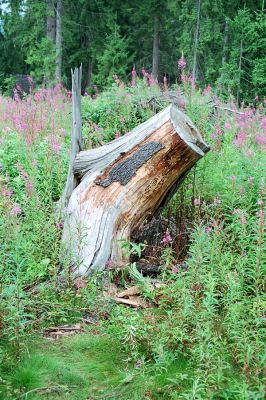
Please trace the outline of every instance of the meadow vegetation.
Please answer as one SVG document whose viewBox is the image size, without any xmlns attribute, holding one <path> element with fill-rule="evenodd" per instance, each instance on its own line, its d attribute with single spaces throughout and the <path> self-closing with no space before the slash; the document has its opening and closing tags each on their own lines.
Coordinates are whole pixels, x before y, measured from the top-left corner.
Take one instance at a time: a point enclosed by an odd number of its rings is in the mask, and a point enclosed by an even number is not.
<svg viewBox="0 0 266 400">
<path fill-rule="evenodd" d="M 52 89 L 40 89 L 23 99 L 0 97 L 0 255 L 1 259 L 0 270 L 0 398 L 8 400 L 20 398 L 31 399 L 188 399 L 259 400 L 265 398 L 265 277 L 266 255 L 265 232 L 266 99 L 256 97 L 252 104 L 237 107 L 233 98 L 228 97 L 227 110 L 215 90 L 209 86 L 202 91 L 182 72 L 182 84 L 171 87 L 178 105 L 189 115 L 211 147 L 211 151 L 192 170 L 160 216 L 169 225 L 162 224 L 160 246 L 156 249 L 161 270 L 158 279 L 164 284 L 159 291 L 150 291 L 150 278 L 137 275 L 133 263 L 120 272 L 114 264 L 89 280 L 73 280 L 68 267 L 59 263 L 60 243 L 63 221 L 55 211 L 66 177 L 70 140 L 71 112 L 71 95 L 59 85 Z M 124 134 L 167 105 L 167 81 L 162 89 L 144 70 L 142 79 L 133 74 L 133 81 L 127 86 L 117 78 L 109 89 L 102 93 L 83 97 L 83 133 L 86 148 L 98 146 Z M 126 308 L 103 296 L 103 291 L 113 279 L 121 286 L 141 282 L 142 295 L 155 306 L 143 310 Z M 85 315 L 93 321 L 83 334 L 53 342 L 40 336 L 41 330 L 47 326 L 80 322 Z M 60 282 L 58 275 L 62 268 L 66 270 L 68 279 Z"/>
</svg>

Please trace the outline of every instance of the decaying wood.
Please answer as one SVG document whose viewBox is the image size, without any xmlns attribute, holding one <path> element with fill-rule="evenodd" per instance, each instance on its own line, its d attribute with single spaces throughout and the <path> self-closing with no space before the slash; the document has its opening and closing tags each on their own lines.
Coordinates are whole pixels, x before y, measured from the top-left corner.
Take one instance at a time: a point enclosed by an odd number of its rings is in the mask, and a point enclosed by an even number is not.
<svg viewBox="0 0 266 400">
<path fill-rule="evenodd" d="M 139 286 L 131 286 L 130 288 L 126 289 L 121 292 L 117 293 L 116 297 L 120 298 L 132 296 L 136 295 L 141 293 L 141 290 Z"/>
<path fill-rule="evenodd" d="M 57 339 L 64 336 L 70 336 L 83 331 L 83 328 L 81 324 L 79 323 L 71 325 L 65 325 L 54 327 L 50 327 L 46 328 L 43 330 L 43 334 L 46 338 L 50 338 Z"/>
<path fill-rule="evenodd" d="M 129 240 L 132 232 L 146 219 L 156 211 L 173 185 L 177 183 L 184 175 L 209 149 L 197 129 L 185 114 L 179 110 L 172 104 L 164 110 L 136 128 L 129 133 L 99 148 L 88 151 L 81 151 L 77 156 L 73 166 L 75 175 L 82 179 L 79 185 L 72 193 L 68 207 L 68 217 L 65 222 L 63 234 L 63 243 L 75 274 L 85 276 L 104 268 L 108 260 L 119 267 L 128 261 L 128 257 L 121 251 L 121 240 Z"/>
<path fill-rule="evenodd" d="M 122 304 L 136 308 L 148 308 L 153 306 L 140 297 L 138 296 L 132 296 L 126 299 L 124 298 L 114 297 L 114 301 L 119 304 Z"/>
<path fill-rule="evenodd" d="M 161 266 L 158 264 L 153 264 L 145 262 L 139 262 L 135 264 L 138 271 L 142 273 L 144 275 L 158 275 L 161 269 Z"/>
<path fill-rule="evenodd" d="M 70 157 L 69 166 L 66 184 L 63 193 L 60 203 L 60 207 L 62 208 L 66 207 L 69 201 L 71 195 L 78 183 L 77 177 L 74 175 L 73 170 L 74 162 L 77 155 L 82 149 L 82 144 L 81 121 L 81 86 L 82 66 L 79 68 L 75 68 L 75 71 L 71 70 L 72 78 L 72 120 L 71 143 L 71 150 Z"/>
</svg>

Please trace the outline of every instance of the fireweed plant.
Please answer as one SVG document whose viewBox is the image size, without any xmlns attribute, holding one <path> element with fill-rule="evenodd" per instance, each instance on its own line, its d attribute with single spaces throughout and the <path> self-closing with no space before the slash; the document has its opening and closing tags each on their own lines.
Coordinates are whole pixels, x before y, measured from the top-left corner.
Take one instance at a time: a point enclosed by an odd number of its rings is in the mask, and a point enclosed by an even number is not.
<svg viewBox="0 0 266 400">
<path fill-rule="evenodd" d="M 126 364 L 134 366 L 133 374 L 127 381 L 134 392 L 134 376 L 149 376 L 139 387 L 135 399 L 143 399 L 148 393 L 156 399 L 263 399 L 265 386 L 263 370 L 265 363 L 265 268 L 266 264 L 265 219 L 266 190 L 265 186 L 266 144 L 266 120 L 264 99 L 255 100 L 253 105 L 237 108 L 232 98 L 226 107 L 209 85 L 202 92 L 185 72 L 186 64 L 182 59 L 179 64 L 181 84 L 172 88 L 179 107 L 189 115 L 211 146 L 211 151 L 191 172 L 163 212 L 163 216 L 169 223 L 167 228 L 161 232 L 160 249 L 161 280 L 165 283 L 154 295 L 144 291 L 151 289 L 149 278 L 141 278 L 143 295 L 157 306 L 140 312 L 116 305 L 102 297 L 104 279 L 95 277 L 88 282 L 82 279 L 73 282 L 70 273 L 64 286 L 58 281 L 60 242 L 63 222 L 56 217 L 55 206 L 60 197 L 66 176 L 70 138 L 70 97 L 61 87 L 47 90 L 42 89 L 22 100 L 0 97 L 0 159 L 0 229 L 1 243 L 0 286 L 1 372 L 9 383 L 6 399 L 12 391 L 12 379 L 19 365 L 31 362 L 23 350 L 31 351 L 27 340 L 28 334 L 48 325 L 79 321 L 85 312 L 97 314 L 99 332 L 116 341 L 123 352 Z M 124 134 L 167 105 L 167 100 L 162 100 L 161 88 L 144 69 L 142 78 L 138 78 L 133 69 L 131 85 L 127 86 L 116 78 L 112 87 L 105 92 L 83 97 L 83 134 L 86 148 L 100 145 Z M 38 386 L 47 386 L 39 381 L 19 385 L 19 394 Z M 108 398 L 119 398 L 120 384 Z M 141 279 L 131 272 L 131 279 L 137 283 Z M 106 269 L 116 270 L 111 259 Z M 166 79 L 162 90 L 168 90 Z"/>
</svg>

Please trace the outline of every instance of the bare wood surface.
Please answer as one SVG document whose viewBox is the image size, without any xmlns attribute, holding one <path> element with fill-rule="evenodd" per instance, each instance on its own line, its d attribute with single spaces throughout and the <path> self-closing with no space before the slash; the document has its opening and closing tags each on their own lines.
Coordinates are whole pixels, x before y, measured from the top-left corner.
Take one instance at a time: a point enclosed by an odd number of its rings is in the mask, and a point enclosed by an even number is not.
<svg viewBox="0 0 266 400">
<path fill-rule="evenodd" d="M 60 207 L 62 208 L 66 207 L 69 201 L 71 195 L 78 183 L 77 177 L 74 174 L 74 170 L 73 170 L 75 158 L 82 148 L 82 143 L 81 120 L 81 84 L 82 70 L 82 66 L 79 68 L 75 68 L 75 71 L 71 70 L 72 80 L 72 120 L 71 143 L 71 149 L 69 165 L 68 173 L 66 183 L 60 203 Z"/>
<path fill-rule="evenodd" d="M 113 141 L 99 148 L 88 151 L 81 151 L 77 156 L 74 163 L 74 171 L 82 179 L 80 184 L 72 193 L 68 207 L 68 217 L 65 223 L 63 234 L 63 243 L 75 274 L 83 276 L 104 268 L 109 259 L 116 265 L 120 266 L 129 261 L 121 249 L 121 240 L 129 240 L 131 234 L 148 216 L 153 214 L 162 202 L 172 186 L 180 180 L 184 175 L 209 149 L 197 129 L 184 113 L 177 109 L 173 104 L 136 128 L 128 134 Z"/>
</svg>

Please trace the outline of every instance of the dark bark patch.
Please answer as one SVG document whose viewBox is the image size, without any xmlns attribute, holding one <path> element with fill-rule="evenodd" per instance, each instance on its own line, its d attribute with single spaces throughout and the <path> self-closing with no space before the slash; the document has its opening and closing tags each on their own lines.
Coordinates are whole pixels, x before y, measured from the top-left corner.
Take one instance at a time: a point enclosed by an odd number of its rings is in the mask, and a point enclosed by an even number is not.
<svg viewBox="0 0 266 400">
<path fill-rule="evenodd" d="M 140 147 L 139 151 L 134 154 L 130 157 L 116 165 L 111 169 L 109 173 L 107 178 L 102 180 L 97 180 L 95 183 L 105 188 L 112 184 L 112 182 L 117 181 L 122 185 L 126 185 L 132 178 L 136 171 L 154 155 L 164 147 L 161 143 L 157 142 L 149 142 Z"/>
</svg>

